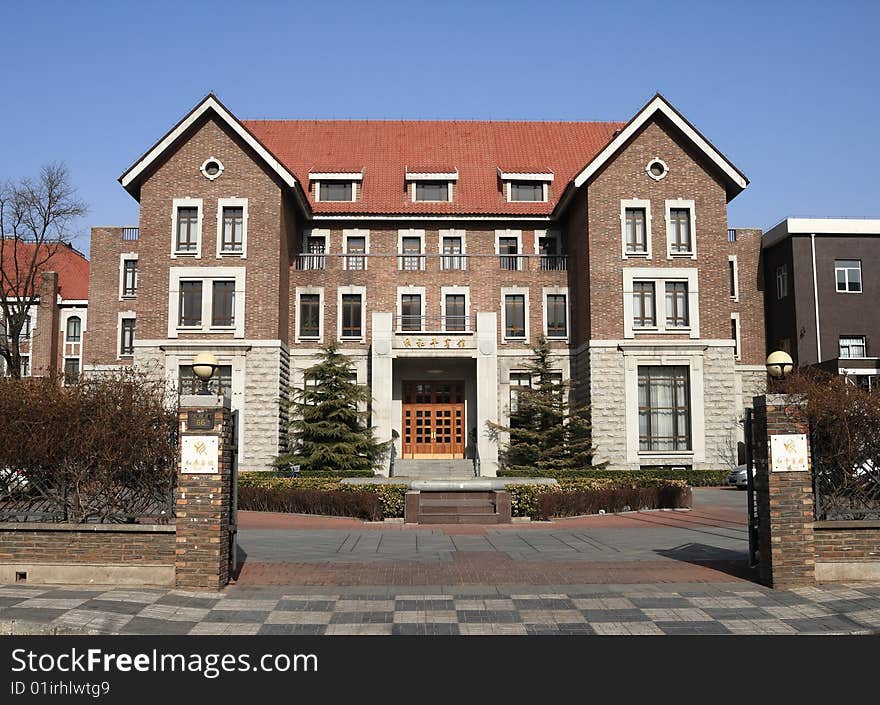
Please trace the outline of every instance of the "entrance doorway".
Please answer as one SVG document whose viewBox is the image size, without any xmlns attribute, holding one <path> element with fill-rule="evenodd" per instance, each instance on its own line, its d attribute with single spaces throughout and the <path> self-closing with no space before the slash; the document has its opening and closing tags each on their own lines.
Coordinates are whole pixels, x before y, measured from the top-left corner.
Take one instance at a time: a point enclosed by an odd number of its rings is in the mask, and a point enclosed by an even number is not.
<svg viewBox="0 0 880 705">
<path fill-rule="evenodd" d="M 466 442 L 465 429 L 465 407 L 464 382 L 414 382 L 404 381 L 403 386 L 402 411 L 403 415 L 403 430 L 402 457 L 409 459 L 429 458 L 446 459 L 464 459 Z"/>
</svg>

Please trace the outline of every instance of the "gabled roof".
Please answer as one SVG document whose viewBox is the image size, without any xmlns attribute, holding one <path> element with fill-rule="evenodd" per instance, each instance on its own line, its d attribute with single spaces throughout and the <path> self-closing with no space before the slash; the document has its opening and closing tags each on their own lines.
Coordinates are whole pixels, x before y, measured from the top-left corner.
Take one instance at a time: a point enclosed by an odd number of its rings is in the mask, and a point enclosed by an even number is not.
<svg viewBox="0 0 880 705">
<path fill-rule="evenodd" d="M 54 251 L 49 258 L 40 268 L 40 272 L 57 272 L 61 297 L 68 300 L 88 300 L 89 270 L 89 262 L 82 253 L 67 245 L 52 243 Z M 33 260 L 35 244 L 19 242 L 15 244 L 11 239 L 0 239 L 0 247 L 5 248 L 2 259 L 4 271 L 10 280 L 15 278 L 15 258 L 17 257 L 20 268 L 27 270 Z M 40 286 L 41 279 L 38 273 L 35 285 Z"/>
<path fill-rule="evenodd" d="M 593 157 L 574 179 L 574 187 L 580 187 L 619 151 L 640 128 L 651 119 L 660 114 L 666 117 L 695 147 L 706 155 L 718 168 L 728 182 L 727 191 L 729 200 L 746 188 L 749 180 L 658 92 L 623 128 L 598 154 Z"/>
<path fill-rule="evenodd" d="M 120 176 L 119 181 L 133 196 L 138 197 L 141 176 L 150 165 L 177 142 L 186 132 L 193 125 L 205 114 L 211 112 L 240 136 L 291 189 L 296 186 L 297 181 L 293 174 L 210 92 L 206 97 L 185 116 L 162 138 L 127 170 Z"/>
</svg>

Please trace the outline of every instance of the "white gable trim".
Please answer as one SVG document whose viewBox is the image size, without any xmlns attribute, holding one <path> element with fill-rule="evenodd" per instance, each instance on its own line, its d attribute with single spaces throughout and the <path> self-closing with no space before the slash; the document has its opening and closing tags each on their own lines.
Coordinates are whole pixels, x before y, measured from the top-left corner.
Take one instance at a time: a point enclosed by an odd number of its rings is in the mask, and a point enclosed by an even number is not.
<svg viewBox="0 0 880 705">
<path fill-rule="evenodd" d="M 598 154 L 574 180 L 575 187 L 580 187 L 610 159 L 655 113 L 660 112 L 665 116 L 697 147 L 706 154 L 715 165 L 743 190 L 749 183 L 725 158 L 682 118 L 675 111 L 661 96 L 655 96 L 617 137 Z"/>
<path fill-rule="evenodd" d="M 296 180 L 292 173 L 288 170 L 257 140 L 248 132 L 234 116 L 211 95 L 210 95 L 175 128 L 132 167 L 120 180 L 123 186 L 127 187 L 134 181 L 206 112 L 212 110 L 237 134 L 269 165 L 288 186 L 295 187 Z"/>
</svg>

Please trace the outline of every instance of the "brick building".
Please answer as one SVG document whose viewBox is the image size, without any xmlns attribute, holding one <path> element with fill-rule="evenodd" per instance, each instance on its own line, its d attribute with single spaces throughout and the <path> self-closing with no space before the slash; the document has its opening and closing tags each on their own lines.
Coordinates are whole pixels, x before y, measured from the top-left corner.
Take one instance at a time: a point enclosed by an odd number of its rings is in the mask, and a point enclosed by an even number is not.
<svg viewBox="0 0 880 705">
<path fill-rule="evenodd" d="M 50 255 L 34 255 L 33 244 L 0 239 L 0 247 L 4 248 L 3 264 L 4 274 L 11 281 L 18 275 L 19 280 L 32 270 L 32 262 L 37 262 L 35 282 L 37 297 L 33 306 L 29 307 L 20 338 L 20 351 L 22 358 L 22 376 L 38 376 L 64 373 L 76 378 L 83 368 L 83 353 L 88 331 L 88 308 L 89 262 L 82 253 L 64 243 L 44 246 Z M 0 336 L 5 335 L 6 326 L 0 309 Z M 7 374 L 5 360 L 0 356 L 0 374 Z"/>
<path fill-rule="evenodd" d="M 880 261 L 880 220 L 852 218 L 786 218 L 763 235 L 764 276 L 766 280 L 766 320 L 769 351 L 781 349 L 791 354 L 796 365 L 817 365 L 830 372 L 846 375 L 854 383 L 868 389 L 880 389 L 880 308 L 876 305 L 880 295 L 880 280 L 872 275 L 874 265 Z"/>
<path fill-rule="evenodd" d="M 628 122 L 545 122 L 240 120 L 210 94 L 122 175 L 120 182 L 140 204 L 139 228 L 95 228 L 92 233 L 91 336 L 87 362 L 93 368 L 135 363 L 187 388 L 194 354 L 209 349 L 221 360 L 220 380 L 239 415 L 241 469 L 265 469 L 285 443 L 282 401 L 292 387 L 308 383 L 303 374 L 319 347 L 337 338 L 355 362 L 358 381 L 372 388 L 371 420 L 382 440 L 399 432 L 398 451 L 404 457 L 471 458 L 478 447 L 484 474 L 495 474 L 498 449 L 485 432 L 487 421 L 506 421 L 518 387 L 530 383 L 523 367 L 538 336 L 549 337 L 560 375 L 592 403 L 598 458 L 617 468 L 659 466 L 726 467 L 744 400 L 763 389 L 763 306 L 758 277 L 760 231 L 728 229 L 726 204 L 748 185 L 743 175 L 658 94 Z"/>
</svg>

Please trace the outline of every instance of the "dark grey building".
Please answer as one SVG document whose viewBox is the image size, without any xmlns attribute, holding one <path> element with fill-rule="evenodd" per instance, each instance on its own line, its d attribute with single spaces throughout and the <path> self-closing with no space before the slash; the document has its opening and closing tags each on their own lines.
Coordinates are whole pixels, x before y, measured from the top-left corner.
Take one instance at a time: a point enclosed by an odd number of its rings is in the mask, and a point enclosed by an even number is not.
<svg viewBox="0 0 880 705">
<path fill-rule="evenodd" d="M 880 219 L 830 218 L 787 218 L 763 234 L 763 274 L 765 282 L 765 317 L 768 352 L 779 349 L 789 352 L 798 366 L 815 365 L 851 377 L 853 382 L 869 388 L 880 388 Z"/>
</svg>

